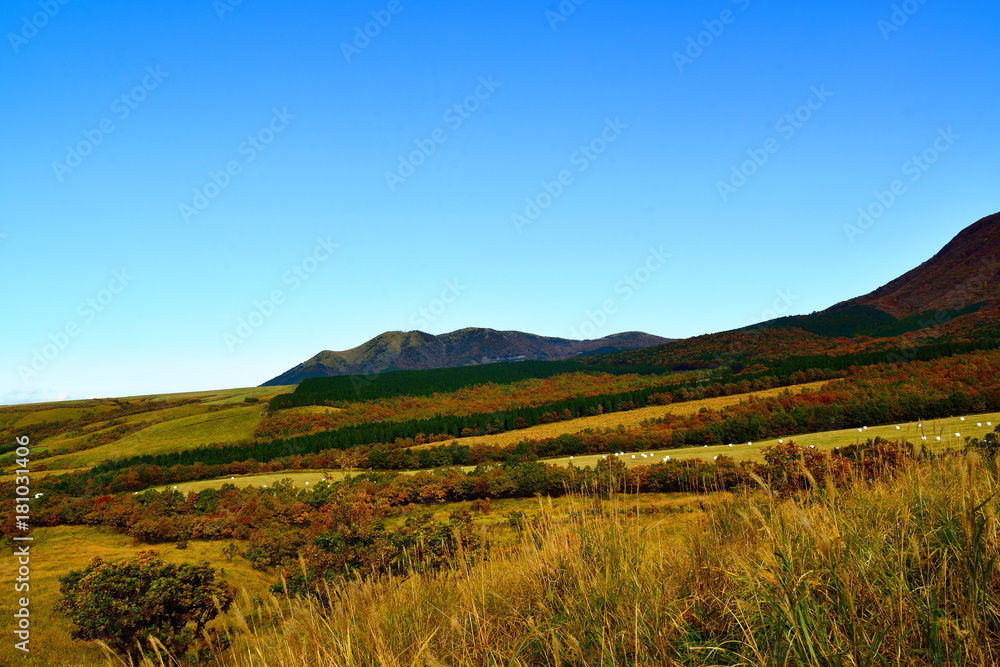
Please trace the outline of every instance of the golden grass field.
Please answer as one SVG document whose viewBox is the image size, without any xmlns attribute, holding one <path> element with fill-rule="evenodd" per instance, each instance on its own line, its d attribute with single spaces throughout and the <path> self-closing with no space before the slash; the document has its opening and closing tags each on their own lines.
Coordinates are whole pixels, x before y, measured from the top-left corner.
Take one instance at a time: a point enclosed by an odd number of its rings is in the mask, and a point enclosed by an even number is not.
<svg viewBox="0 0 1000 667">
<path fill-rule="evenodd" d="M 484 560 L 472 555 L 441 572 L 327 582 L 328 595 L 336 604 L 321 610 L 311 598 L 264 597 L 263 607 L 241 594 L 231 611 L 214 622 L 230 632 L 235 645 L 217 657 L 231 667 L 362 667 L 532 665 L 749 665 L 998 665 L 1000 600 L 995 595 L 1000 576 L 990 565 L 1000 556 L 997 480 L 976 455 L 910 463 L 891 478 L 848 480 L 843 487 L 812 490 L 806 497 L 780 499 L 761 489 L 661 499 L 660 513 L 627 512 L 642 505 L 649 495 L 604 498 L 600 515 L 592 513 L 593 497 L 516 500 L 475 521 L 503 526 L 502 512 L 516 508 L 547 519 L 507 539 Z M 36 623 L 45 653 L 14 663 L 8 645 L 0 647 L 0 663 L 36 665 L 123 664 L 103 661 L 90 645 L 72 642 L 53 607 L 58 596 L 54 583 L 64 567 L 83 567 L 94 552 L 122 558 L 133 551 L 121 538 L 88 529 L 47 529 L 39 534 Z M 218 559 L 215 545 L 192 544 L 187 550 L 159 549 L 170 561 L 215 557 L 229 580 L 259 590 L 273 578 Z M 438 513 L 466 505 L 432 507 Z M 7 554 L 0 565 L 9 570 Z"/>
<path fill-rule="evenodd" d="M 12 425 L 19 428 L 46 421 L 56 421 L 79 418 L 86 412 L 92 412 L 98 414 L 114 409 L 114 405 L 97 405 L 92 408 L 70 407 L 51 407 L 43 409 L 32 406 L 33 410 L 25 413 L 16 412 L 11 415 L 13 419 Z"/>
<path fill-rule="evenodd" d="M 0 425 L 14 424 L 20 426 L 46 421 L 57 421 L 77 418 L 86 413 L 100 413 L 116 409 L 115 401 L 126 401 L 131 403 L 189 399 L 197 400 L 201 405 L 222 405 L 240 403 L 245 399 L 252 397 L 264 402 L 276 395 L 294 390 L 294 386 L 274 386 L 198 391 L 173 394 L 161 394 L 123 397 L 114 399 L 89 399 L 70 401 L 4 406 L 0 407 Z"/>
<path fill-rule="evenodd" d="M 501 446 L 514 444 L 527 438 L 551 438 L 566 434 L 576 433 L 588 429 L 601 429 L 616 428 L 620 425 L 628 429 L 637 428 L 642 421 L 661 417 L 667 414 L 684 415 L 697 414 L 702 408 L 717 410 L 746 401 L 751 396 L 762 398 L 779 395 L 788 389 L 792 394 L 817 389 L 827 381 L 815 382 L 748 393 L 679 403 L 662 406 L 653 406 L 622 412 L 616 412 L 599 415 L 537 425 L 526 428 L 492 435 L 474 436 L 461 439 L 462 444 L 474 445 Z M 413 447 L 417 449 L 436 446 L 439 442 Z"/>
<path fill-rule="evenodd" d="M 230 562 L 221 552 L 226 542 L 189 542 L 188 549 L 178 550 L 174 544 L 154 545 L 133 545 L 130 537 L 96 528 L 79 526 L 61 526 L 32 529 L 30 587 L 32 635 L 30 656 L 24 656 L 13 648 L 13 641 L 0 641 L 0 665 L 82 665 L 103 664 L 102 655 L 96 644 L 75 641 L 70 638 L 70 626 L 55 607 L 59 597 L 59 578 L 72 569 L 84 569 L 95 555 L 111 561 L 131 557 L 140 549 L 155 549 L 170 563 L 206 561 L 225 570 L 225 578 L 235 585 L 248 589 L 251 595 L 265 595 L 271 582 L 241 557 Z M 0 559 L 0 590 L 13 591 L 16 568 L 15 558 L 5 549 Z M 13 602 L 13 593 L 0 596 L 0 611 L 6 619 Z"/>
<path fill-rule="evenodd" d="M 265 473 L 253 475 L 230 476 L 226 477 L 167 485 L 154 488 L 160 490 L 175 488 L 182 493 L 197 492 L 207 488 L 219 488 L 223 485 L 229 483 L 239 488 L 245 488 L 250 486 L 263 487 L 271 485 L 285 479 L 290 479 L 296 488 L 306 488 L 309 484 L 314 485 L 325 478 L 340 482 L 344 475 L 339 471 L 283 471 L 276 473 Z"/>
<path fill-rule="evenodd" d="M 140 399 L 157 400 L 200 399 L 207 404 L 226 404 L 243 402 L 248 397 L 258 398 L 261 402 L 265 402 L 277 394 L 290 393 L 296 388 L 293 384 L 286 386 L 277 386 L 236 388 L 206 391 L 185 392 L 170 394 L 160 394 L 136 397 L 125 397 L 126 400 Z"/>
<path fill-rule="evenodd" d="M 289 408 L 283 411 L 289 414 L 326 414 L 343 411 L 343 408 L 328 406 L 302 406 L 298 407 Z"/>
<path fill-rule="evenodd" d="M 258 405 L 233 407 L 222 411 L 199 414 L 173 419 L 152 425 L 112 443 L 70 454 L 55 456 L 44 461 L 49 469 L 82 467 L 95 465 L 106 460 L 147 454 L 154 455 L 214 444 L 230 443 L 250 439 L 261 418 L 262 407 Z"/>
<path fill-rule="evenodd" d="M 227 664 L 250 667 L 329 665 L 359 667 L 530 665 L 680 665 L 696 667 L 715 665 L 997 665 L 1000 605 L 995 592 L 1000 576 L 987 565 L 998 558 L 997 480 L 973 456 L 911 464 L 893 478 L 850 481 L 841 489 L 814 490 L 808 498 L 781 500 L 760 490 L 700 497 L 705 513 L 686 523 L 673 516 L 651 521 L 614 510 L 595 517 L 586 512 L 589 499 L 580 499 L 580 519 L 526 532 L 520 543 L 473 565 L 459 564 L 450 571 L 360 582 L 329 582 L 329 594 L 338 603 L 325 611 L 305 600 L 291 600 L 266 623 L 235 630 L 240 649 L 227 653 Z"/>
<path fill-rule="evenodd" d="M 247 593 L 239 598 L 246 602 L 247 596 L 269 598 L 268 588 L 278 580 L 274 570 L 260 571 L 253 569 L 245 559 L 237 557 L 230 561 L 222 552 L 228 541 L 207 542 L 191 540 L 186 549 L 180 550 L 173 543 L 157 545 L 133 544 L 131 538 L 99 528 L 79 526 L 60 526 L 32 530 L 30 590 L 32 621 L 31 655 L 25 657 L 11 647 L 13 642 L 0 642 L 0 665 L 30 665 L 34 667 L 53 665 L 91 665 L 104 664 L 102 653 L 95 643 L 74 641 L 70 635 L 71 627 L 55 607 L 60 596 L 58 579 L 72 569 L 84 569 L 93 557 L 100 556 L 107 561 L 132 557 L 138 550 L 155 549 L 170 563 L 206 561 L 221 569 L 223 578 Z M 475 523 L 481 527 L 499 529 L 501 534 L 508 533 L 506 515 L 509 511 L 520 511 L 530 516 L 544 513 L 559 521 L 568 521 L 570 512 L 578 509 L 578 501 L 568 496 L 554 499 L 511 499 L 494 501 L 490 514 L 474 513 Z M 697 498 L 684 494 L 650 494 L 623 496 L 619 502 L 630 507 L 655 508 L 657 513 L 668 513 L 675 519 L 671 533 L 678 536 L 700 511 Z M 419 507 L 417 512 L 445 522 L 452 510 L 471 510 L 471 502 L 463 502 Z M 5 550 L 0 556 L 0 589 L 13 591 L 16 563 L 10 552 Z M 0 613 L 6 614 L 11 607 L 9 595 L 0 596 Z M 306 474 L 273 476 L 273 482 L 285 476 L 304 481 Z M 234 615 L 231 611 L 225 618 L 225 622 L 234 622 Z M 395 518 L 390 524 L 404 522 L 405 515 Z"/>
</svg>

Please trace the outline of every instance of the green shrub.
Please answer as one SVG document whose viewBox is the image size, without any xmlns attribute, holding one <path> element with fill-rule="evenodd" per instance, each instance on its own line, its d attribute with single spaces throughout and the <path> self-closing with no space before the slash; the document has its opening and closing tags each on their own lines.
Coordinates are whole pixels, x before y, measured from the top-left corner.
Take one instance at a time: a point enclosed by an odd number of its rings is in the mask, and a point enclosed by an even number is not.
<svg viewBox="0 0 1000 667">
<path fill-rule="evenodd" d="M 204 628 L 219 612 L 228 609 L 236 592 L 222 581 L 216 582 L 216 571 L 206 562 L 198 563 L 166 564 L 155 551 L 140 551 L 134 558 L 111 563 L 95 557 L 85 570 L 73 570 L 60 579 L 62 596 L 58 607 L 73 622 L 72 638 L 89 641 L 101 640 L 115 650 L 134 656 L 138 655 L 139 646 L 148 637 L 154 637 L 176 657 L 183 656 L 195 639 L 202 637 Z"/>
</svg>

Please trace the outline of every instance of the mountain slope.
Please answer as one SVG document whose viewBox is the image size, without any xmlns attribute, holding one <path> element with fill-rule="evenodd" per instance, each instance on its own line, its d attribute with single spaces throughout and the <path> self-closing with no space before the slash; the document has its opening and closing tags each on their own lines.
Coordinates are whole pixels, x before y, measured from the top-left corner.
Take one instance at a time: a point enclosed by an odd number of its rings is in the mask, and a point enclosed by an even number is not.
<svg viewBox="0 0 1000 667">
<path fill-rule="evenodd" d="M 970 341 L 986 336 L 996 337 L 1000 328 L 1000 217 L 1000 213 L 979 220 L 962 231 L 933 257 L 912 270 L 869 294 L 840 303 L 818 313 L 780 318 L 745 328 L 681 340 L 650 348 L 589 357 L 587 362 L 632 365 L 666 365 L 676 369 L 709 368 L 730 363 L 752 364 L 800 355 L 831 355 L 860 354 L 895 349 L 910 350 L 934 341 Z"/>
<path fill-rule="evenodd" d="M 558 360 L 585 354 L 600 353 L 660 345 L 671 340 L 639 332 L 630 332 L 611 335 L 600 339 L 581 341 L 542 336 L 514 331 L 500 331 L 484 328 L 467 328 L 437 336 L 419 331 L 384 333 L 357 347 L 344 351 L 324 351 L 261 386 L 295 384 L 308 377 L 377 373 L 389 370 L 412 370 L 463 366 L 523 358 L 531 360 Z"/>
<path fill-rule="evenodd" d="M 1000 300 L 1000 212 L 981 219 L 961 232 L 932 258 L 919 266 L 871 293 L 840 305 L 871 305 L 898 319 L 934 310 L 957 310 L 975 303 L 995 302 Z"/>
</svg>

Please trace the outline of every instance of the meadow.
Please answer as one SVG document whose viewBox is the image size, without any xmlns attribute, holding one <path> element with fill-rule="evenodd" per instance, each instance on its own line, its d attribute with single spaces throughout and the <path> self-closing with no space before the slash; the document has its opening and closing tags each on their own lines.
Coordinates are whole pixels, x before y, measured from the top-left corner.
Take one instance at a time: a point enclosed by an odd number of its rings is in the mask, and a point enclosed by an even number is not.
<svg viewBox="0 0 1000 667">
<path fill-rule="evenodd" d="M 72 626 L 56 608 L 59 597 L 59 578 L 72 569 L 83 569 L 94 556 L 107 560 L 119 560 L 133 555 L 139 546 L 129 537 L 100 527 L 78 526 L 55 526 L 32 530 L 31 608 L 33 629 L 32 654 L 24 657 L 6 642 L 0 645 L 0 664 L 51 665 L 107 665 L 106 655 L 96 643 L 74 641 L 71 637 Z M 273 568 L 255 569 L 246 559 L 225 554 L 223 549 L 232 542 L 191 540 L 181 549 L 174 543 L 153 546 L 167 562 L 176 563 L 206 560 L 220 569 L 225 580 L 239 589 L 242 603 L 241 612 L 232 612 L 223 619 L 226 625 L 238 624 L 241 613 L 254 609 L 258 614 L 261 602 L 274 599 L 269 590 L 279 575 Z M 510 499 L 497 501 L 488 515 L 477 511 L 475 522 L 480 529 L 490 531 L 499 539 L 516 542 L 518 533 L 510 528 L 507 516 L 510 512 L 549 516 L 564 523 L 577 508 L 578 501 L 568 497 L 540 501 L 536 499 Z M 669 512 L 677 516 L 683 525 L 700 512 L 696 500 L 685 494 L 643 494 L 641 506 L 657 512 Z M 7 591 L 13 589 L 16 560 L 6 549 L 0 556 L 0 586 Z M 235 482 L 273 483 L 289 477 L 299 483 L 323 478 L 322 472 L 298 474 L 248 477 Z M 442 520 L 452 511 L 472 509 L 472 503 L 449 503 L 420 509 L 420 513 Z M 4 597 L 4 612 L 10 607 Z M 634 497 L 622 502 L 638 502 Z M 392 523 L 400 523 L 403 519 L 398 517 Z M 184 489 L 200 491 L 203 487 Z"/>
<path fill-rule="evenodd" d="M 191 415 L 167 414 L 163 421 L 147 426 L 112 443 L 86 449 L 79 452 L 51 457 L 45 461 L 47 468 L 51 470 L 92 466 L 109 459 L 144 454 L 164 453 L 188 448 L 250 439 L 261 418 L 262 407 L 258 405 L 246 406 L 237 405 L 224 410 L 209 412 L 201 411 Z M 57 447 L 61 442 L 57 439 L 44 443 L 50 447 Z"/>
<path fill-rule="evenodd" d="M 476 665 L 955 664 L 996 664 L 997 573 L 991 567 L 997 555 L 996 481 L 980 467 L 958 458 L 932 465 L 911 467 L 895 479 L 856 483 L 840 490 L 820 490 L 805 498 L 780 500 L 763 490 L 734 496 L 721 495 L 705 498 L 705 515 L 681 535 L 672 520 L 650 521 L 618 511 L 589 517 L 587 499 L 580 499 L 580 519 L 572 523 L 554 522 L 526 536 L 519 548 L 475 564 L 460 563 L 448 572 L 405 579 L 332 583 L 328 595 L 338 603 L 327 611 L 305 601 L 293 601 L 269 622 L 284 621 L 280 631 L 266 631 L 264 623 L 245 638 L 266 665 Z M 233 664 L 251 664 L 232 651 Z"/>
<path fill-rule="evenodd" d="M 1000 413 L 985 413 L 929 421 L 873 426 L 859 430 L 855 428 L 796 435 L 783 438 L 770 438 L 759 441 L 707 446 L 676 448 L 625 454 L 619 457 L 627 466 L 644 465 L 661 460 L 666 456 L 681 460 L 698 458 L 707 459 L 717 456 L 728 456 L 737 461 L 763 461 L 763 450 L 783 442 L 793 442 L 799 446 L 831 452 L 839 448 L 863 444 L 866 440 L 878 437 L 887 440 L 898 440 L 913 443 L 918 449 L 921 443 L 925 443 L 929 450 L 936 452 L 964 449 L 966 436 L 981 438 L 1000 424 Z M 547 463 L 563 465 L 593 466 L 606 455 L 594 454 L 548 459 Z M 929 437 L 927 441 L 920 439 L 925 435 Z M 644 452 L 649 458 L 643 457 Z"/>
<path fill-rule="evenodd" d="M 261 590 L 262 575 L 219 557 L 218 544 L 190 544 L 187 550 L 160 549 L 169 559 L 206 556 L 226 569 L 227 577 L 245 587 L 234 608 L 215 622 L 233 643 L 217 651 L 218 664 L 239 666 L 568 665 L 995 665 L 1000 631 L 1000 578 L 993 565 L 998 555 L 997 481 L 988 462 L 971 453 L 909 464 L 892 474 L 782 496 L 765 485 L 734 493 L 719 492 L 683 499 L 667 497 L 655 511 L 642 495 L 616 494 L 605 497 L 596 513 L 594 496 L 576 494 L 557 500 L 523 500 L 509 505 L 532 513 L 533 520 L 514 533 L 492 514 L 476 520 L 508 531 L 508 546 L 485 553 L 457 554 L 449 567 L 402 576 L 348 577 L 325 582 L 319 596 L 293 597 Z M 54 661 L 23 664 L 123 664 L 114 657 L 103 663 L 97 650 L 68 641 L 58 616 L 47 612 L 56 575 L 40 562 L 39 623 L 51 624 L 47 648 Z M 109 557 L 127 552 L 126 542 L 95 530 L 39 529 L 39 554 L 59 554 L 59 567 L 82 565 L 87 557 L 72 547 L 81 538 Z M 170 658 L 147 648 L 149 666 L 170 663 Z"/>
</svg>

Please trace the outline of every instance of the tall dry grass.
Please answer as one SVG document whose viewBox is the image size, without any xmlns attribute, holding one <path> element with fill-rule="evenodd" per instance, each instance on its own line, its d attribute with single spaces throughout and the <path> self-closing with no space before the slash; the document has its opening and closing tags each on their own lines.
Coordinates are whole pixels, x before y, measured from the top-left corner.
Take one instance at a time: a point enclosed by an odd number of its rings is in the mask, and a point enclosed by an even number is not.
<svg viewBox="0 0 1000 667">
<path fill-rule="evenodd" d="M 481 557 L 460 553 L 452 570 L 406 577 L 332 582 L 312 599 L 273 598 L 262 604 L 245 597 L 224 622 L 233 646 L 215 653 L 220 664 L 245 666 L 580 665 L 994 665 L 1000 655 L 1000 581 L 995 563 L 998 551 L 996 482 L 973 455 L 910 465 L 893 479 L 854 482 L 841 489 L 823 488 L 794 499 L 776 499 L 766 487 L 735 495 L 717 494 L 704 499 L 705 512 L 679 537 L 674 518 L 654 520 L 626 510 L 623 501 L 604 501 L 604 514 L 591 513 L 592 499 L 579 497 L 579 514 L 571 520 L 549 517 L 525 531 L 516 547 Z M 162 664 L 154 650 L 147 653 L 150 664 Z"/>
</svg>

